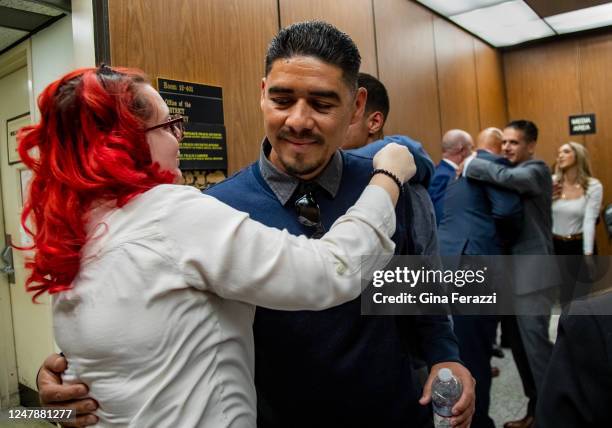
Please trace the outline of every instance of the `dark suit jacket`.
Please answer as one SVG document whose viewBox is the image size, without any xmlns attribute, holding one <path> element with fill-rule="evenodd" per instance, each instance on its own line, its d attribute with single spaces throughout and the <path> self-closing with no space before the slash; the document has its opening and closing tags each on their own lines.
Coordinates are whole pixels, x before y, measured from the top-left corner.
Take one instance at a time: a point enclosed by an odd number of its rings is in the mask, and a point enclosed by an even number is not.
<svg viewBox="0 0 612 428">
<path fill-rule="evenodd" d="M 408 148 L 413 156 L 417 170 L 416 174 L 409 181 L 410 184 L 419 184 L 427 188 L 434 173 L 434 164 L 430 157 L 420 143 L 406 136 L 400 135 L 386 136 L 382 139 L 371 143 L 356 149 L 346 150 L 346 152 L 368 157 L 373 158 L 378 151 L 388 144 L 392 142 L 402 145 Z"/>
<path fill-rule="evenodd" d="M 538 428 L 590 428 L 611 426 L 610 417 L 612 409 L 612 315 L 604 315 L 612 313 L 612 292 L 572 304 L 569 313 L 577 313 L 582 315 L 563 315 L 560 320 L 557 339 L 541 391 L 538 395 L 536 418 Z"/>
<path fill-rule="evenodd" d="M 503 236 L 517 236 L 520 230 L 522 218 L 522 204 L 518 193 L 505 190 L 487 183 L 461 177 L 455 180 L 451 179 L 449 183 L 444 197 L 443 214 L 438 231 L 440 255 L 457 255 L 462 254 L 479 255 L 487 255 L 502 254 L 502 243 L 497 232 L 500 228 Z M 478 155 L 485 159 L 496 161 L 498 157 L 485 151 L 479 151 Z"/>
<path fill-rule="evenodd" d="M 456 172 L 454 168 L 443 160 L 436 167 L 435 172 L 428 189 L 431 198 L 433 203 L 436 216 L 436 222 L 439 226 L 443 213 L 444 195 L 446 191 L 448 183 L 456 176 Z"/>
<path fill-rule="evenodd" d="M 549 255 L 553 253 L 552 236 L 552 182 L 550 170 L 544 162 L 539 160 L 529 160 L 514 167 L 510 167 L 477 157 L 468 164 L 465 173 L 467 177 L 493 184 L 520 194 L 524 210 L 522 229 L 511 251 L 515 255 Z M 522 295 L 546 289 L 557 285 L 559 281 L 557 267 L 553 260 L 544 259 L 540 257 L 521 257 L 519 262 L 521 268 L 515 270 L 514 289 L 515 293 Z M 542 277 L 542 272 L 548 273 Z M 547 262 L 546 267 L 541 263 Z"/>
<path fill-rule="evenodd" d="M 406 221 L 412 231 L 413 254 L 432 255 L 438 253 L 438 242 L 433 207 L 426 190 L 434 173 L 434 163 L 420 143 L 408 137 L 400 135 L 392 135 L 356 149 L 345 150 L 345 152 L 364 157 L 372 158 L 385 146 L 391 142 L 406 146 L 413 156 L 417 170 L 416 174 L 409 181 L 410 185 L 404 186 L 411 208 L 406 212 L 411 217 Z"/>
</svg>

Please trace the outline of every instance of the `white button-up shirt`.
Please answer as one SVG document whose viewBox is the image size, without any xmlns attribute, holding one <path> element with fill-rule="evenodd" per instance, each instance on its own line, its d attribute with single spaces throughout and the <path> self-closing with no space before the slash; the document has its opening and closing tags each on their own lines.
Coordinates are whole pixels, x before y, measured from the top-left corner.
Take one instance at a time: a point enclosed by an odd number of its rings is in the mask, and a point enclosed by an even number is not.
<svg viewBox="0 0 612 428">
<path fill-rule="evenodd" d="M 89 239 L 83 251 L 80 271 L 69 290 L 53 296 L 55 338 L 69 361 L 63 382 L 81 381 L 88 385 L 91 397 L 98 401 L 99 426 L 159 427 L 163 426 L 256 427 L 256 395 L 254 385 L 254 356 L 252 327 L 255 305 L 284 310 L 324 309 L 354 299 L 360 293 L 361 275 L 368 277 L 377 269 L 384 267 L 395 250 L 390 237 L 395 229 L 394 208 L 387 193 L 378 186 L 368 186 L 355 206 L 320 240 L 311 240 L 252 221 L 248 216 L 192 188 L 172 185 L 160 185 L 137 197 L 121 208 L 104 205 L 92 210 L 88 228 Z"/>
</svg>

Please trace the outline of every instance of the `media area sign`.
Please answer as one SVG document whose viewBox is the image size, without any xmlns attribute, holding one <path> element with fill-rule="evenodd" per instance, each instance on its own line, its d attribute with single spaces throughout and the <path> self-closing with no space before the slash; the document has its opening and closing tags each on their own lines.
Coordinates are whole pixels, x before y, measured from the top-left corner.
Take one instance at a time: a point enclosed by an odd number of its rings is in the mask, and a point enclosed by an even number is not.
<svg viewBox="0 0 612 428">
<path fill-rule="evenodd" d="M 575 135 L 594 134 L 596 131 L 596 127 L 595 114 L 586 114 L 584 115 L 574 115 L 569 117 L 570 135 Z"/>
<path fill-rule="evenodd" d="M 158 78 L 158 91 L 168 106 L 171 115 L 179 114 L 185 117 L 185 136 L 180 145 L 180 170 L 227 170 L 227 162 L 226 130 L 224 126 L 222 92 L 222 87 L 212 86 L 189 82 Z"/>
</svg>

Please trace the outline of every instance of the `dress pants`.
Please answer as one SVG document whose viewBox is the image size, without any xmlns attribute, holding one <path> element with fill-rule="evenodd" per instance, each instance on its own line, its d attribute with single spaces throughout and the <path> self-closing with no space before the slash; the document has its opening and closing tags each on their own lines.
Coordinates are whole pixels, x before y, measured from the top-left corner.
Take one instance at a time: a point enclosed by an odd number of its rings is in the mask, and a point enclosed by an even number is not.
<svg viewBox="0 0 612 428">
<path fill-rule="evenodd" d="M 535 292 L 522 295 L 515 295 L 515 307 L 518 314 L 537 314 L 535 315 L 517 315 L 516 319 L 523 344 L 535 383 L 536 391 L 540 390 L 549 363 L 553 348 L 553 344 L 550 340 L 549 333 L 550 318 L 555 292 L 555 288 L 549 288 Z"/>
<path fill-rule="evenodd" d="M 525 396 L 528 398 L 527 415 L 531 416 L 535 416 L 535 411 L 537 403 L 537 396 L 535 383 L 523 344 L 515 316 L 503 316 L 501 323 L 502 327 L 502 333 L 504 340 L 506 340 L 512 351 L 513 357 L 522 383 Z"/>
<path fill-rule="evenodd" d="M 473 428 L 494 428 L 495 424 L 489 416 L 490 394 L 492 378 L 491 373 L 491 358 L 492 346 L 495 339 L 498 316 L 473 315 L 453 316 L 455 334 L 459 341 L 460 355 L 463 362 L 476 381 L 476 396 L 475 411 L 471 426 Z"/>
<path fill-rule="evenodd" d="M 574 299 L 582 296 L 583 292 L 577 288 L 577 282 L 583 262 L 583 240 L 579 239 L 571 241 L 566 241 L 558 239 L 553 239 L 555 253 L 558 257 L 558 261 L 560 265 L 561 272 L 563 272 L 563 280 L 560 285 L 559 296 L 560 303 L 564 307 Z"/>
</svg>

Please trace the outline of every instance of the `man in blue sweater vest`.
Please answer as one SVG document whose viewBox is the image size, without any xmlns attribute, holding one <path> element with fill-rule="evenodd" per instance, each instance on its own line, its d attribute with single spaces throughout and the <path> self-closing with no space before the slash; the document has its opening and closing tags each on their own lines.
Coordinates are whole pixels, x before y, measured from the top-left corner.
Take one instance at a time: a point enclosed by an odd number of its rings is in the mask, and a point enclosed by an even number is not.
<svg viewBox="0 0 612 428">
<path fill-rule="evenodd" d="M 431 414 L 425 405 L 429 402 L 429 383 L 419 405 L 420 392 L 415 385 L 410 356 L 414 343 L 431 366 L 433 375 L 442 367 L 449 367 L 464 381 L 465 393 L 456 407 L 458 426 L 467 427 L 473 411 L 473 381 L 468 371 L 459 363 L 457 343 L 446 317 L 404 317 L 401 323 L 395 317 L 366 317 L 360 315 L 360 300 L 356 300 L 322 312 L 286 312 L 257 308 L 254 325 L 256 362 L 255 366 L 259 427 L 391 427 L 426 426 L 431 422 Z M 357 197 L 366 184 L 372 169 L 371 158 L 338 151 L 344 140 L 348 126 L 362 116 L 366 95 L 365 90 L 356 88 L 360 58 L 357 49 L 349 37 L 328 24 L 311 22 L 296 24 L 282 30 L 271 43 L 266 58 L 266 76 L 262 84 L 261 104 L 266 132 L 259 161 L 209 190 L 209 194 L 269 225 L 287 229 L 290 233 L 313 235 L 317 228 L 301 224 L 296 215 L 294 205 L 306 192 L 318 204 L 323 229 L 327 229 Z M 413 251 L 406 218 L 406 200 L 398 206 L 398 227 L 394 237 L 399 252 Z"/>
<path fill-rule="evenodd" d="M 255 377 L 258 399 L 258 427 L 283 427 L 418 427 L 431 425 L 429 406 L 431 380 L 442 367 L 449 367 L 463 382 L 464 392 L 454 409 L 455 426 L 468 428 L 474 408 L 474 386 L 472 376 L 459 361 L 457 342 L 446 317 L 420 317 L 360 316 L 360 300 L 356 300 L 322 312 L 285 312 L 257 308 L 254 325 L 255 347 Z M 325 230 L 352 205 L 368 182 L 372 169 L 372 158 L 339 152 L 349 126 L 362 116 L 367 92 L 356 85 L 361 56 L 352 40 L 332 26 L 321 22 L 308 22 L 293 25 L 280 31 L 271 43 L 266 56 L 266 76 L 262 82 L 261 101 L 266 135 L 259 160 L 206 192 L 239 210 L 247 211 L 252 218 L 271 226 L 286 229 L 291 233 L 315 236 Z M 82 416 L 91 400 L 74 401 L 78 396 L 74 385 L 60 385 L 56 372 L 64 367 L 60 357 L 49 357 L 39 375 L 39 391 L 44 402 L 62 401 L 61 406 L 77 408 Z M 407 228 L 407 200 L 403 197 L 397 206 L 396 250 L 400 253 L 408 253 L 414 250 Z M 422 396 L 412 375 L 411 353 L 418 351 L 431 366 L 431 374 Z M 300 209 L 309 209 L 319 216 L 319 222 L 310 222 L 297 214 Z"/>
</svg>

